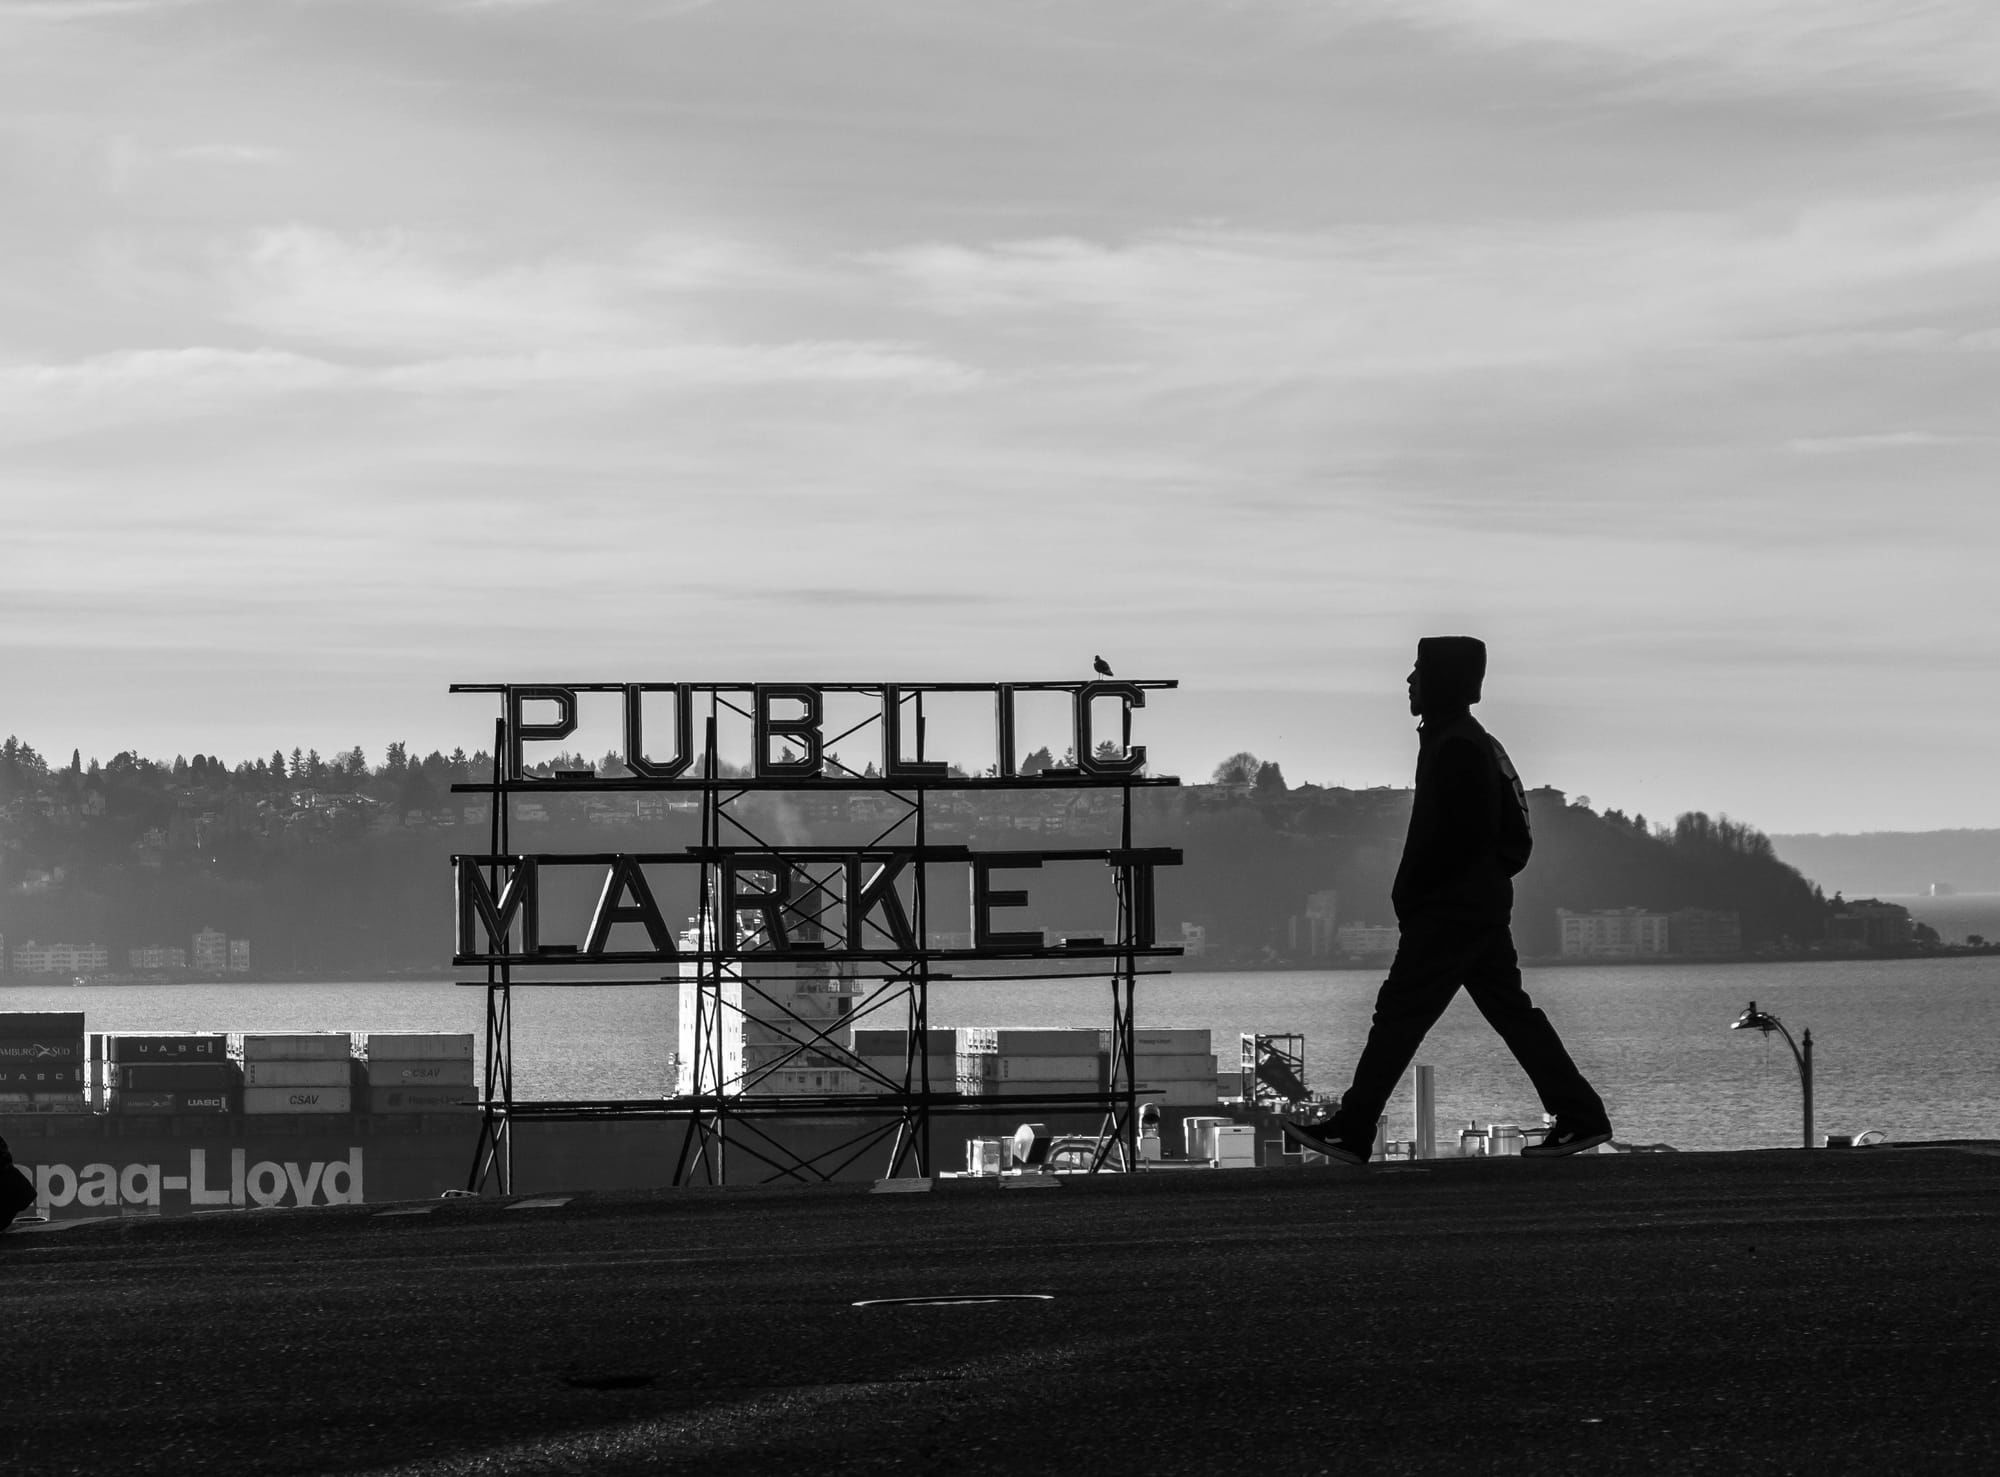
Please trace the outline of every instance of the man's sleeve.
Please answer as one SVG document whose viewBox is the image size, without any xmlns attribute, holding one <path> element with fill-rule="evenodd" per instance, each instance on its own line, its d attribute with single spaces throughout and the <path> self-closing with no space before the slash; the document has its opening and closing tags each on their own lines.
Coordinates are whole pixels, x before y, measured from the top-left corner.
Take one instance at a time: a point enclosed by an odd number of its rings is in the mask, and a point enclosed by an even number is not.
<svg viewBox="0 0 2000 1477">
<path fill-rule="evenodd" d="M 1489 761 L 1470 740 L 1454 738 L 1445 742 L 1438 754 L 1432 780 L 1435 790 L 1432 824 L 1416 873 L 1410 880 L 1416 893 L 1445 887 L 1469 871 L 1480 857 L 1493 853 L 1498 841 L 1492 803 Z"/>
</svg>

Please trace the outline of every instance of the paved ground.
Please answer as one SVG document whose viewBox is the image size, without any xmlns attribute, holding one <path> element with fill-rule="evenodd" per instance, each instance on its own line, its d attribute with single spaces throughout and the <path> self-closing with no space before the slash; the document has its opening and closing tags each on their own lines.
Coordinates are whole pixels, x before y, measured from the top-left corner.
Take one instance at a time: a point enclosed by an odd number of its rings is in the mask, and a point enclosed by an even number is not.
<svg viewBox="0 0 2000 1477">
<path fill-rule="evenodd" d="M 1929 1149 L 1436 1162 L 1427 1172 L 1249 1171 L 1110 1179 L 1029 1193 L 960 1186 L 928 1195 L 871 1195 L 847 1188 L 593 1195 L 539 1208 L 452 1201 L 406 1216 L 363 1206 L 118 1222 L 0 1239 L 7 1328 L 0 1392 L 0 1472 L 828 1473 L 889 1472 L 1203 1473 L 1995 1472 L 2000 1459 L 2000 1154 Z M 864 1298 L 1038 1292 L 1050 1300 L 943 1306 L 853 1306 Z"/>
</svg>

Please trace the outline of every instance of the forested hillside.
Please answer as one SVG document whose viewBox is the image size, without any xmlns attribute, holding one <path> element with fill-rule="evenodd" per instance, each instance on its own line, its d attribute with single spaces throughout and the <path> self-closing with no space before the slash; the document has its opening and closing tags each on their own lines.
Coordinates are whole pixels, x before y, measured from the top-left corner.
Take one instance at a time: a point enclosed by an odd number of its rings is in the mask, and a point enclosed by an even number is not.
<svg viewBox="0 0 2000 1477">
<path fill-rule="evenodd" d="M 231 766 L 206 755 L 160 763 L 123 752 L 107 763 L 50 764 L 29 746 L 11 738 L 0 749 L 0 931 L 11 945 L 30 938 L 106 944 L 118 969 L 129 947 L 182 943 L 205 926 L 253 941 L 253 971 L 263 977 L 448 970 L 452 928 L 449 855 L 487 849 L 484 796 L 451 794 L 450 784 L 487 772 L 486 755 L 410 756 L 394 745 L 379 766 L 354 749 L 328 759 L 300 750 Z M 1136 840 L 1183 848 L 1186 865 L 1159 873 L 1159 922 L 1171 937 L 1183 921 L 1205 925 L 1216 958 L 1269 963 L 1298 955 L 1289 924 L 1311 893 L 1335 890 L 1341 922 L 1391 922 L 1389 892 L 1409 814 L 1409 790 L 1288 787 L 1275 767 L 1234 758 L 1218 770 L 1219 783 L 1139 792 Z M 1525 955 L 1556 953 L 1555 909 L 1703 907 L 1739 911 L 1747 950 L 1792 953 L 1820 939 L 1826 907 L 1817 890 L 1749 827 L 1690 813 L 1667 827 L 1567 803 L 1558 791 L 1533 792 L 1535 858 L 1517 883 L 1516 932 Z M 930 821 L 931 838 L 994 849 L 1112 844 L 1116 819 L 1111 796 L 1083 791 L 966 791 L 938 796 Z M 511 842 L 522 850 L 675 850 L 696 840 L 694 815 L 655 796 L 554 794 L 518 807 Z M 857 842 L 878 830 L 882 814 L 868 798 L 844 795 L 797 801 L 753 799 L 745 816 L 765 834 L 788 841 Z M 1036 878 L 1031 906 L 1009 921 L 1069 930 L 1108 928 L 1101 878 L 1077 880 L 1054 868 Z M 963 907 L 962 896 L 940 900 L 937 918 Z"/>
</svg>

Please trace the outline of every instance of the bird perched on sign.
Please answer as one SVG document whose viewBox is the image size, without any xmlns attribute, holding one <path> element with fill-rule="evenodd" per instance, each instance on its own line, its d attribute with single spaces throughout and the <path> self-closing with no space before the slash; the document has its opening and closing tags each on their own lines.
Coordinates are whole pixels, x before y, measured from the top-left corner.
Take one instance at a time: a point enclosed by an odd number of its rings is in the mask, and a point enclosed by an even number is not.
<svg viewBox="0 0 2000 1477">
<path fill-rule="evenodd" d="M 1114 675 L 1111 666 L 1100 656 L 1095 656 L 1093 662 L 1094 670 L 1099 674 L 1108 677 Z"/>
</svg>

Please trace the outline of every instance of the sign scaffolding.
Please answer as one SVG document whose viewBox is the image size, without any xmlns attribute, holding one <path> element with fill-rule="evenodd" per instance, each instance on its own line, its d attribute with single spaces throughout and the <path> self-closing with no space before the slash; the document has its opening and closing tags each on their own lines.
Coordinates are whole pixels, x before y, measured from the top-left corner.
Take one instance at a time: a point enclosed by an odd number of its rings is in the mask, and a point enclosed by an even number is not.
<svg viewBox="0 0 2000 1477">
<path fill-rule="evenodd" d="M 1138 1106 L 1133 1019 L 1141 963 L 1182 953 L 1155 938 L 1154 872 L 1181 861 L 1179 850 L 1134 845 L 1133 792 L 1180 781 L 1146 773 L 1146 748 L 1132 743 L 1133 712 L 1172 680 L 1006 683 L 841 683 L 455 684 L 451 691 L 499 697 L 492 778 L 452 787 L 490 797 L 490 850 L 456 857 L 455 966 L 484 968 L 485 1056 L 480 1129 L 467 1188 L 512 1191 L 512 1125 L 547 1119 L 669 1119 L 684 1125 L 670 1181 L 677 1186 L 745 1178 L 828 1181 L 882 1151 L 887 1178 L 935 1173 L 931 1126 L 937 1117 L 1037 1110 L 1102 1113 L 1092 1170 L 1137 1164 Z M 1096 1090 L 994 1098 L 933 1077 L 930 985 L 952 980 L 1107 979 L 1111 1005 L 1104 1078 Z M 672 1095 L 648 1099 L 524 1100 L 514 1096 L 512 989 L 574 983 L 681 988 L 678 1072 Z M 696 811 L 699 839 L 674 851 L 523 852 L 512 849 L 512 813 L 532 795 L 671 791 L 670 805 Z M 998 790 L 1100 791 L 1116 797 L 1115 846 L 992 849 L 936 840 L 936 810 L 951 791 Z M 1002 928 L 993 913 L 1028 904 L 1022 873 L 1076 865 L 1105 869 L 1113 915 L 1104 933 L 1049 940 L 1041 929 Z M 926 700 L 963 705 L 990 698 L 996 762 L 975 775 L 928 756 Z M 582 703 L 618 708 L 623 744 L 615 762 L 582 769 L 530 763 L 526 746 L 556 744 L 574 735 Z M 1016 713 L 1024 702 L 1061 705 L 1073 743 L 1064 761 L 1025 772 L 1016 748 Z M 827 804 L 847 791 L 840 816 L 867 818 L 857 839 L 837 844 L 793 840 L 799 803 Z M 865 1021 L 900 1029 L 901 1062 L 856 1052 L 853 1033 Z M 966 886 L 967 928 L 947 931 L 936 893 L 956 873 Z M 644 718 L 670 704 L 673 755 L 648 754 Z M 748 734 L 749 763 L 727 764 L 718 756 L 724 725 Z M 833 745 L 857 739 L 880 750 L 861 772 L 840 759 Z M 594 893 L 595 903 L 565 931 L 558 899 Z M 671 926 L 661 897 L 693 900 L 686 929 Z M 861 715 L 828 736 L 832 708 Z M 644 978 L 602 978 L 605 970 L 665 970 Z"/>
</svg>

